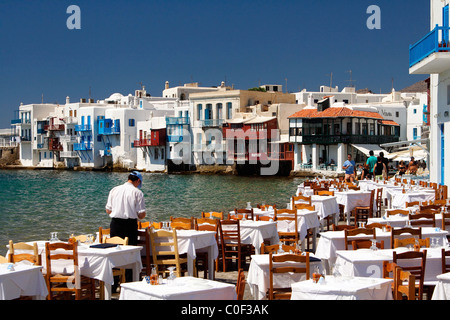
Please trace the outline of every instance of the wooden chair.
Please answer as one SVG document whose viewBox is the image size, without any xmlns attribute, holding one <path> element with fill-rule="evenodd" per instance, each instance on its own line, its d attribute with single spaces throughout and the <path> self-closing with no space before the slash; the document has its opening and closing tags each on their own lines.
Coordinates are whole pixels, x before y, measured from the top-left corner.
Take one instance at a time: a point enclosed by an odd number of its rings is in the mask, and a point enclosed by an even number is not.
<svg viewBox="0 0 450 320">
<path fill-rule="evenodd" d="M 122 238 L 117 236 L 113 236 L 115 237 L 106 238 L 104 243 L 107 243 L 121 245 L 128 245 L 128 237 Z M 119 277 L 119 279 L 120 283 L 124 283 L 126 282 L 125 269 L 123 268 L 113 268 L 113 276 L 115 277 Z"/>
<path fill-rule="evenodd" d="M 437 210 L 437 212 L 440 212 L 442 205 L 431 204 L 429 205 L 423 205 L 419 207 L 419 211 L 430 209 Z"/>
<path fill-rule="evenodd" d="M 346 185 L 348 186 L 348 189 L 353 190 L 358 190 L 356 191 L 360 190 L 360 187 L 352 184 L 351 184 Z"/>
<path fill-rule="evenodd" d="M 315 190 L 314 194 L 316 195 L 323 196 L 334 196 L 334 191 L 324 190 Z"/>
<path fill-rule="evenodd" d="M 387 261 L 383 261 L 382 272 L 382 278 L 387 279 L 392 279 L 393 281 L 393 283 L 391 283 L 391 287 L 392 291 L 394 291 L 395 285 L 395 271 L 398 267 L 399 268 L 397 264 L 393 262 Z"/>
<path fill-rule="evenodd" d="M 352 210 L 355 226 L 358 226 L 358 223 L 361 222 L 367 223 L 367 222 L 369 218 L 373 218 L 373 212 L 374 202 L 375 190 L 372 190 L 371 193 L 369 204 L 369 206 L 365 207 L 357 207 Z"/>
<path fill-rule="evenodd" d="M 193 217 L 189 218 L 180 217 L 176 217 L 176 218 L 171 216 L 170 219 L 172 228 L 175 229 L 191 230 L 195 228 L 195 224 L 194 219 Z"/>
<path fill-rule="evenodd" d="M 237 280 L 236 288 L 237 300 L 241 301 L 244 297 L 245 287 L 246 283 L 245 276 L 243 269 L 239 269 Z"/>
<path fill-rule="evenodd" d="M 418 251 L 409 251 L 402 253 L 396 253 L 396 251 L 393 252 L 393 262 L 395 263 L 405 271 L 407 271 L 414 275 L 419 282 L 416 287 L 418 293 L 417 297 L 418 301 L 423 299 L 424 285 L 424 278 L 425 274 L 426 260 L 427 250 L 416 252 Z M 411 265 L 410 261 L 417 261 L 416 265 Z M 402 264 L 403 261 L 408 261 L 408 263 Z"/>
<path fill-rule="evenodd" d="M 272 218 L 272 221 L 275 221 L 275 219 L 269 216 L 257 215 L 256 216 L 256 221 L 270 221 Z"/>
<path fill-rule="evenodd" d="M 412 246 L 417 243 L 421 247 L 429 248 L 430 246 L 430 238 L 422 239 L 418 239 L 411 237 L 413 238 L 395 239 L 394 242 L 394 248 Z"/>
<path fill-rule="evenodd" d="M 401 235 L 407 234 L 418 237 L 418 239 L 422 239 L 422 231 L 421 227 L 417 228 L 410 228 L 407 227 L 403 228 L 392 228 L 391 233 L 391 249 L 395 249 L 394 248 L 395 239 L 398 239 L 405 238 Z"/>
<path fill-rule="evenodd" d="M 202 218 L 216 218 L 222 220 L 224 219 L 224 213 L 222 212 L 202 212 L 201 214 Z"/>
<path fill-rule="evenodd" d="M 450 251 L 446 251 L 445 248 L 442 248 L 441 251 L 442 269 L 442 273 L 446 273 L 450 272 L 450 264 L 447 264 L 446 257 L 449 256 L 450 256 Z"/>
<path fill-rule="evenodd" d="M 301 195 L 297 196 L 292 196 L 292 204 L 291 208 L 294 208 L 297 201 L 308 204 L 310 207 L 312 204 L 312 198 L 310 196 L 306 196 Z"/>
<path fill-rule="evenodd" d="M 104 243 L 105 239 L 109 237 L 110 233 L 110 228 L 105 228 L 99 227 L 99 239 L 98 239 L 100 243 Z"/>
<path fill-rule="evenodd" d="M 405 216 L 409 216 L 410 212 L 409 210 L 396 209 L 394 210 L 386 210 L 386 214 L 388 217 L 391 216 L 400 214 L 401 215 Z"/>
<path fill-rule="evenodd" d="M 138 230 L 138 235 L 137 246 L 139 246 L 143 247 L 141 251 L 141 257 L 142 265 L 143 267 L 141 271 L 141 275 L 151 276 L 151 270 L 152 258 L 150 250 L 150 227 L 147 227 L 143 229 L 145 230 Z M 148 225 L 150 226 L 150 222 Z"/>
<path fill-rule="evenodd" d="M 162 229 L 162 222 L 151 222 L 149 227 L 153 228 L 157 230 Z"/>
<path fill-rule="evenodd" d="M 0 256 L 0 264 L 7 263 L 9 262 L 7 258 L 3 256 Z"/>
<path fill-rule="evenodd" d="M 411 272 L 405 271 L 399 267 L 395 271 L 395 275 L 394 288 L 393 292 L 394 300 L 405 300 L 404 297 L 406 297 L 406 300 L 416 300 L 416 296 L 415 277 Z"/>
<path fill-rule="evenodd" d="M 243 251 L 240 234 L 240 224 L 238 220 L 227 219 L 229 220 L 221 220 L 219 224 L 220 243 L 221 247 L 222 257 L 222 271 L 225 272 L 227 271 L 227 262 L 234 260 L 237 262 L 237 270 L 241 269 L 241 264 L 244 255 L 242 251 Z"/>
<path fill-rule="evenodd" d="M 441 226 L 442 230 L 446 230 L 447 226 L 450 226 L 450 213 L 442 213 L 442 219 Z M 447 235 L 447 239 L 448 237 L 449 239 L 450 235 Z"/>
<path fill-rule="evenodd" d="M 409 215 L 409 219 L 411 226 L 416 227 L 420 226 L 423 227 L 436 227 L 435 214 L 427 213 L 418 213 L 416 214 L 411 214 Z"/>
<path fill-rule="evenodd" d="M 9 247 L 8 262 L 12 263 L 16 263 L 25 260 L 30 262 L 35 265 L 42 265 L 41 256 L 38 251 L 37 243 L 33 243 L 33 245 L 28 244 L 22 242 L 14 244 L 12 240 L 9 240 Z M 23 252 L 18 253 L 14 250 L 19 250 Z"/>
<path fill-rule="evenodd" d="M 230 220 L 240 220 L 244 219 L 244 214 L 236 214 L 228 213 L 227 219 Z M 247 220 L 247 215 L 245 215 L 246 217 Z"/>
<path fill-rule="evenodd" d="M 219 248 L 219 222 L 220 220 L 212 218 L 199 218 L 195 220 L 195 230 L 202 231 L 211 231 L 215 232 L 215 236 L 216 242 Z M 196 267 L 195 271 L 198 277 L 198 271 L 202 266 L 204 273 L 204 277 L 206 280 L 208 271 L 213 273 L 213 280 L 215 277 L 215 270 L 209 271 L 208 261 L 208 252 L 200 249 L 201 250 L 197 250 L 196 255 L 195 265 Z M 218 269 L 218 263 L 219 259 L 216 259 L 215 264 L 216 262 L 216 269 Z"/>
<path fill-rule="evenodd" d="M 299 241 L 298 224 L 298 220 L 297 211 L 295 210 L 291 210 L 294 212 L 287 215 L 284 214 L 282 215 L 278 212 L 275 213 L 276 221 L 277 219 L 278 228 L 285 222 L 290 225 L 291 223 L 294 226 L 293 231 L 288 231 L 279 229 L 278 234 L 280 241 L 285 244 L 297 244 Z"/>
<path fill-rule="evenodd" d="M 250 220 L 254 220 L 254 215 L 253 208 L 251 209 L 236 209 L 234 210 L 234 214 L 239 216 L 240 215 L 246 215 L 246 219 Z"/>
<path fill-rule="evenodd" d="M 305 274 L 306 280 L 309 280 L 310 274 L 310 265 L 309 252 L 306 252 L 305 255 L 287 254 L 279 255 L 275 255 L 269 252 L 269 292 L 268 296 L 269 300 L 285 300 L 290 299 L 292 290 L 290 286 L 287 288 L 274 288 L 274 275 L 278 274 L 287 273 Z M 277 264 L 286 262 L 295 262 L 305 264 L 305 266 L 277 265 Z"/>
<path fill-rule="evenodd" d="M 434 200 L 432 204 L 440 207 L 445 206 L 447 204 L 447 200 Z"/>
<path fill-rule="evenodd" d="M 168 273 L 167 266 L 176 266 L 176 273 L 177 277 L 181 277 L 186 270 L 187 266 L 187 257 L 181 257 L 178 251 L 177 233 L 175 228 L 171 231 L 163 230 L 158 230 L 150 229 L 150 242 L 152 250 L 152 254 L 153 264 L 155 265 L 157 273 L 160 274 Z"/>
<path fill-rule="evenodd" d="M 376 212 L 375 216 L 377 217 L 381 217 L 381 212 L 383 204 L 383 200 L 382 193 L 383 195 L 383 190 L 382 188 L 378 188 L 376 191 L 376 200 L 375 198 L 376 204 Z"/>
<path fill-rule="evenodd" d="M 263 210 L 261 211 L 266 211 L 272 207 L 274 210 L 276 207 L 276 205 L 257 205 L 257 208 Z"/>
<path fill-rule="evenodd" d="M 260 249 L 261 254 L 277 253 L 277 252 L 279 248 L 279 244 L 271 245 L 267 245 L 263 243 L 261 245 L 261 251 Z M 283 251 L 288 252 L 293 251 L 291 252 L 295 252 L 296 248 L 295 246 L 291 246 L 283 244 L 282 243 L 282 247 Z"/>
<path fill-rule="evenodd" d="M 95 283 L 94 279 L 80 275 L 78 263 L 78 254 L 77 250 L 78 246 L 76 243 L 71 244 L 60 242 L 51 243 L 45 242 L 46 270 L 45 278 L 47 283 L 48 293 L 47 300 L 53 300 L 59 298 L 63 298 L 68 299 L 72 298 L 73 293 L 76 300 L 86 299 L 95 300 Z M 53 269 L 53 262 L 56 260 L 68 260 L 74 271 L 68 272 L 65 270 L 57 270 Z M 67 270 L 71 269 L 68 265 Z"/>
<path fill-rule="evenodd" d="M 358 228 L 354 229 L 345 229 L 344 232 L 344 240 L 345 250 L 348 250 L 348 246 L 352 244 L 352 241 L 361 239 L 364 240 L 368 240 L 367 238 L 368 237 L 362 237 L 362 238 L 358 235 L 368 235 L 372 237 L 369 240 L 371 239 L 376 239 L 376 232 L 374 228 L 369 229 L 367 228 Z"/>
<path fill-rule="evenodd" d="M 425 209 L 418 210 L 420 211 L 417 213 L 416 214 L 420 213 L 425 214 L 438 214 L 442 211 L 440 209 L 436 209 L 429 208 Z"/>
<path fill-rule="evenodd" d="M 372 244 L 373 243 L 369 240 L 365 240 L 361 239 L 359 240 L 355 240 L 351 241 L 353 250 L 363 249 L 367 249 L 371 248 Z M 384 242 L 382 239 L 380 242 L 376 242 L 376 247 L 379 249 L 384 249 Z"/>
<path fill-rule="evenodd" d="M 366 224 L 365 228 L 373 228 L 384 229 L 382 228 L 387 226 L 386 225 L 381 223 L 379 223 L 373 222 L 375 223 Z"/>
</svg>

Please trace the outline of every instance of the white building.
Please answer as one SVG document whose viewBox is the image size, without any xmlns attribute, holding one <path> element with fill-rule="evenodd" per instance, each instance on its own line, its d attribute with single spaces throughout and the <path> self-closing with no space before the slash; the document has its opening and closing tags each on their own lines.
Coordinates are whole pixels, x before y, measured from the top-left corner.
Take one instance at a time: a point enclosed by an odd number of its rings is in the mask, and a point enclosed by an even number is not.
<svg viewBox="0 0 450 320">
<path fill-rule="evenodd" d="M 443 185 L 448 184 L 449 180 L 450 157 L 445 155 L 446 150 L 450 150 L 450 139 L 445 139 L 445 132 L 450 132 L 450 66 L 449 27 L 449 0 L 430 0 L 430 31 L 427 35 L 419 36 L 420 40 L 416 43 L 410 46 L 410 74 L 423 74 L 430 75 L 430 147 L 430 161 L 429 165 L 430 175 L 430 180 Z"/>
</svg>

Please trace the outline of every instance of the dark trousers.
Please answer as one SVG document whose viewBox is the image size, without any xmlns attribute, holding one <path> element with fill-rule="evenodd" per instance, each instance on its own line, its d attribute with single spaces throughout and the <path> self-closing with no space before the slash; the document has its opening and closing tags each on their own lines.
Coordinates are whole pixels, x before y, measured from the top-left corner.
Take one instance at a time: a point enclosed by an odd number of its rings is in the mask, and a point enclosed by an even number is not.
<svg viewBox="0 0 450 320">
<path fill-rule="evenodd" d="M 126 219 L 112 218 L 110 225 L 110 237 L 117 236 L 123 238 L 128 237 L 128 245 L 137 245 L 138 234 L 137 223 L 137 219 Z M 125 277 L 127 282 L 132 282 L 133 278 L 132 269 L 126 269 Z M 115 278 L 115 285 L 117 282 Z"/>
</svg>

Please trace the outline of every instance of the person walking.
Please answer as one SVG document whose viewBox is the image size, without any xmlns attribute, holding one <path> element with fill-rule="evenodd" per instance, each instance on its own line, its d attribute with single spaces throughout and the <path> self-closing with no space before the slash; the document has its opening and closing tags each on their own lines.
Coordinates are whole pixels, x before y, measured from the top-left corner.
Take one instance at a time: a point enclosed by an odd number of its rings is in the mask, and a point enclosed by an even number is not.
<svg viewBox="0 0 450 320">
<path fill-rule="evenodd" d="M 370 150 L 369 153 L 369 158 L 368 158 L 366 163 L 368 166 L 368 178 L 371 179 L 373 178 L 373 170 L 375 165 L 377 161 L 377 157 L 374 156 L 374 154 L 373 150 Z"/>
<path fill-rule="evenodd" d="M 373 170 L 373 173 L 376 179 L 381 180 L 382 180 L 386 171 L 386 166 L 383 162 L 383 159 L 379 156 Z"/>
<path fill-rule="evenodd" d="M 348 159 L 344 162 L 343 167 L 343 168 L 345 171 L 345 181 L 354 182 L 355 178 L 355 165 L 356 167 L 355 161 L 352 160 L 352 155 L 350 154 L 348 154 Z"/>
</svg>

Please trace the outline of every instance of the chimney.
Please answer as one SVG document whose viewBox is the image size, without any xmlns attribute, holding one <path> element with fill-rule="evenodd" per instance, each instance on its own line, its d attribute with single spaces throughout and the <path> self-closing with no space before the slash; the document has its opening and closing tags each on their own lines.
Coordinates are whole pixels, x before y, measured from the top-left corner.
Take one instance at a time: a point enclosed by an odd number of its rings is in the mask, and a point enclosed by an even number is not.
<svg viewBox="0 0 450 320">
<path fill-rule="evenodd" d="M 66 104 L 69 104 L 70 103 L 70 99 L 68 95 L 66 98 Z"/>
<path fill-rule="evenodd" d="M 169 81 L 166 81 L 165 84 L 165 89 L 169 89 Z"/>
</svg>

